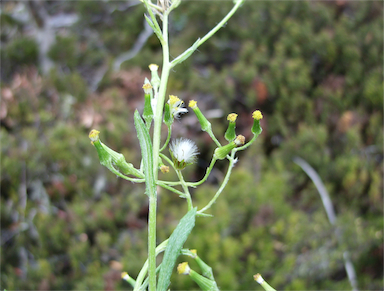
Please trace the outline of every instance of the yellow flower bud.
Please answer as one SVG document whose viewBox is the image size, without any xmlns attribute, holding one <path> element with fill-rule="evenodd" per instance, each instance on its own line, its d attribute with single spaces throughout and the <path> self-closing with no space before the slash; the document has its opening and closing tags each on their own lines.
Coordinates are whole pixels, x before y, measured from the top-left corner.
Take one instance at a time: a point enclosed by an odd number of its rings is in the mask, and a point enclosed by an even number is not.
<svg viewBox="0 0 384 291">
<path fill-rule="evenodd" d="M 233 123 L 234 122 L 236 121 L 238 115 L 236 113 L 232 113 L 227 116 L 227 120 Z"/>
<path fill-rule="evenodd" d="M 161 172 L 164 173 L 168 173 L 169 171 L 169 167 L 168 166 L 162 165 L 160 168 Z"/>
<path fill-rule="evenodd" d="M 153 71 L 157 71 L 157 70 L 159 66 L 155 64 L 150 64 L 149 67 L 150 70 Z"/>
<path fill-rule="evenodd" d="M 197 104 L 198 103 L 194 100 L 190 100 L 189 105 L 189 107 L 193 108 L 192 109 L 196 108 Z"/>
<path fill-rule="evenodd" d="M 264 117 L 263 116 L 260 110 L 257 110 L 253 112 L 252 117 L 252 118 L 256 120 L 260 120 Z"/>
<path fill-rule="evenodd" d="M 145 83 L 142 87 L 144 91 L 145 94 L 149 94 L 151 93 L 151 89 L 153 88 L 151 84 L 149 83 Z"/>
<path fill-rule="evenodd" d="M 92 130 L 91 130 L 89 134 L 89 138 L 90 138 L 92 143 L 98 140 L 99 140 L 99 135 L 100 131 L 94 129 Z"/>
<path fill-rule="evenodd" d="M 191 269 L 190 268 L 187 262 L 183 262 L 178 265 L 177 270 L 178 274 L 182 274 L 187 275 L 189 274 Z"/>
</svg>

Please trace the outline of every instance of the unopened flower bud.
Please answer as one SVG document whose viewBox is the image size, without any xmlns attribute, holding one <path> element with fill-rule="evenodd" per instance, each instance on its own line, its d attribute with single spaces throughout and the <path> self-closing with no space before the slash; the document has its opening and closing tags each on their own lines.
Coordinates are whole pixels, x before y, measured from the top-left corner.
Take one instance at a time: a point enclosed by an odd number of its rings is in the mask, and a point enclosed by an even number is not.
<svg viewBox="0 0 384 291">
<path fill-rule="evenodd" d="M 231 141 L 235 139 L 236 137 L 235 129 L 236 127 L 236 120 L 238 115 L 234 113 L 232 113 L 228 115 L 227 119 L 229 122 L 228 127 L 225 133 L 225 136 L 224 136 L 227 141 Z"/>
<path fill-rule="evenodd" d="M 195 256 L 194 258 L 202 272 L 202 275 L 212 280 L 214 280 L 213 272 L 211 267 L 204 262 L 197 254 L 197 251 L 195 250 L 191 250 L 189 251 L 195 254 Z"/>
<path fill-rule="evenodd" d="M 263 287 L 265 291 L 277 291 L 267 283 L 259 273 L 253 276 L 255 281 L 256 281 Z"/>
<path fill-rule="evenodd" d="M 251 130 L 254 135 L 259 135 L 262 131 L 262 129 L 260 125 L 260 121 L 263 117 L 261 111 L 257 110 L 253 112 L 252 117 L 254 120 L 254 122 Z"/>
<path fill-rule="evenodd" d="M 177 270 L 178 274 L 188 275 L 191 269 L 190 268 L 187 262 L 183 262 L 178 265 Z"/>
<path fill-rule="evenodd" d="M 111 149 L 107 146 L 102 143 L 99 138 L 99 131 L 94 129 L 89 133 L 89 138 L 91 139 L 91 143 L 95 146 L 99 157 L 100 163 L 106 167 L 111 171 L 116 174 L 121 175 L 119 169 L 123 174 L 128 175 L 133 175 L 140 178 L 144 178 L 144 175 L 139 170 L 135 169 L 131 163 L 127 163 L 123 155 Z M 116 171 L 115 165 L 118 169 Z"/>
<path fill-rule="evenodd" d="M 202 113 L 198 107 L 197 104 L 197 102 L 193 100 L 192 99 L 189 103 L 189 107 L 191 107 L 199 121 L 202 130 L 205 131 L 211 131 L 211 124 Z"/>
<path fill-rule="evenodd" d="M 133 278 L 129 276 L 127 272 L 123 272 L 121 275 L 121 278 L 126 281 L 133 287 L 135 287 L 136 282 Z"/>
<path fill-rule="evenodd" d="M 242 135 L 238 135 L 234 141 L 237 146 L 239 146 L 244 145 L 245 141 L 245 137 Z"/>
<path fill-rule="evenodd" d="M 152 90 L 152 86 L 149 82 L 147 78 L 144 83 L 143 87 L 145 94 L 144 96 L 145 98 L 144 108 L 143 113 L 143 117 L 146 123 L 146 124 L 150 126 L 150 124 L 152 121 L 154 114 L 153 116 L 152 104 L 151 106 L 152 100 L 151 96 Z"/>
<path fill-rule="evenodd" d="M 153 88 L 148 79 L 146 77 L 145 80 L 144 84 L 142 88 L 143 88 L 145 94 L 151 94 L 152 92 L 152 88 Z"/>
<path fill-rule="evenodd" d="M 90 139 L 92 144 L 94 144 L 92 143 L 99 140 L 99 135 L 100 131 L 94 129 L 90 131 L 89 136 Z"/>
<path fill-rule="evenodd" d="M 223 159 L 236 147 L 244 144 L 245 140 L 245 137 L 241 135 L 238 135 L 235 140 L 224 146 L 217 148 L 216 149 L 214 153 L 214 158 L 219 159 L 219 160 Z"/>
<path fill-rule="evenodd" d="M 150 64 L 149 67 L 149 68 L 151 71 L 151 83 L 157 93 L 160 83 L 160 79 L 158 73 L 158 65 L 154 64 Z"/>
<path fill-rule="evenodd" d="M 161 165 L 160 167 L 160 171 L 163 173 L 168 173 L 169 171 L 169 166 Z"/>
<path fill-rule="evenodd" d="M 186 262 L 179 264 L 177 268 L 178 274 L 180 274 L 189 275 L 191 279 L 197 283 L 201 290 L 206 291 L 218 291 L 217 285 L 215 281 L 207 278 L 199 274 L 190 268 L 187 262 Z"/>
</svg>

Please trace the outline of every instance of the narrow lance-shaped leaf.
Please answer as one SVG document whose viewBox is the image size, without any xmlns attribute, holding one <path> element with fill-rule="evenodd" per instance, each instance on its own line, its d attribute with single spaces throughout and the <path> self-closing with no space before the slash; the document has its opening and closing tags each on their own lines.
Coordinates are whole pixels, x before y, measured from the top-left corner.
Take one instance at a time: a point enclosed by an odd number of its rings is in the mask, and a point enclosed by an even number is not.
<svg viewBox="0 0 384 291">
<path fill-rule="evenodd" d="M 145 176 L 146 189 L 146 193 L 148 196 L 152 195 L 156 195 L 156 185 L 154 177 L 153 168 L 153 155 L 152 146 L 150 138 L 149 133 L 137 109 L 134 114 L 134 120 L 135 126 L 141 149 L 142 155 L 144 172 Z"/>
<path fill-rule="evenodd" d="M 196 212 L 197 208 L 193 208 L 181 219 L 178 225 L 170 237 L 164 255 L 160 272 L 159 277 L 157 288 L 158 291 L 166 291 L 170 283 L 170 278 L 178 256 L 179 256 L 182 247 L 193 228 L 195 224 L 195 220 Z"/>
</svg>

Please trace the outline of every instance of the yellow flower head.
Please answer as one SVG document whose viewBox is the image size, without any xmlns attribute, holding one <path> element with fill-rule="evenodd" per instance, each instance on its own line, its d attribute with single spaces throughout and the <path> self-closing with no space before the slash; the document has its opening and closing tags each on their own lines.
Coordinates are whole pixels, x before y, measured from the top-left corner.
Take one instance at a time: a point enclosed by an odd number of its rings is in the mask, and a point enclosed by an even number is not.
<svg viewBox="0 0 384 291">
<path fill-rule="evenodd" d="M 236 121 L 238 114 L 234 113 L 232 113 L 227 116 L 227 120 L 233 123 L 234 122 Z"/>
<path fill-rule="evenodd" d="M 263 116 L 261 112 L 262 111 L 257 110 L 253 112 L 252 117 L 253 119 L 260 120 L 264 117 Z"/>
<path fill-rule="evenodd" d="M 170 111 L 171 115 L 175 118 L 179 118 L 181 114 L 187 113 L 188 111 L 187 109 L 182 107 L 182 106 L 184 102 L 177 97 L 178 96 L 170 95 L 169 98 L 168 105 L 169 103 Z"/>
<path fill-rule="evenodd" d="M 172 106 L 177 103 L 179 102 L 183 103 L 182 102 L 177 96 L 173 95 L 169 95 L 169 104 Z"/>
<path fill-rule="evenodd" d="M 157 70 L 159 66 L 155 64 L 150 64 L 149 67 L 150 70 L 153 71 L 157 71 Z"/>
<path fill-rule="evenodd" d="M 183 262 L 178 265 L 177 270 L 178 274 L 182 274 L 187 275 L 189 274 L 191 269 L 190 268 L 187 262 Z"/>
<path fill-rule="evenodd" d="M 196 258 L 197 256 L 197 250 L 195 249 L 190 249 L 189 251 L 193 254 L 193 258 Z"/>
<path fill-rule="evenodd" d="M 149 91 L 153 88 L 151 84 L 149 83 L 145 83 L 142 87 L 145 93 L 146 94 L 150 94 L 151 91 Z"/>
<path fill-rule="evenodd" d="M 91 130 L 89 134 L 89 138 L 91 139 L 91 143 L 92 142 L 99 140 L 99 135 L 100 131 L 94 129 L 92 130 Z"/>
<path fill-rule="evenodd" d="M 198 103 L 194 100 L 190 100 L 189 105 L 189 107 L 193 108 L 192 109 L 196 108 L 197 104 Z"/>
</svg>

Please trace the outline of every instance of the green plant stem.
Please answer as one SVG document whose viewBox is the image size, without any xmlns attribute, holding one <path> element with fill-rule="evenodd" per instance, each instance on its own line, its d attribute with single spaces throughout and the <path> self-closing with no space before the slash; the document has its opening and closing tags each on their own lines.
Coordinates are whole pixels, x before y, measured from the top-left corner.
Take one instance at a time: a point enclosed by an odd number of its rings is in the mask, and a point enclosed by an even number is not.
<svg viewBox="0 0 384 291">
<path fill-rule="evenodd" d="M 244 145 L 240 147 L 235 148 L 234 150 L 235 152 L 243 150 L 250 146 L 257 138 L 258 136 L 255 135 L 249 142 Z"/>
<path fill-rule="evenodd" d="M 211 200 L 207 205 L 197 212 L 197 214 L 203 214 L 203 212 L 210 208 L 220 195 L 224 189 L 228 182 L 233 168 L 235 163 L 236 163 L 237 159 L 235 159 L 235 152 L 236 151 L 232 150 L 231 155 L 229 160 L 229 164 L 227 172 L 225 177 L 220 187 L 213 198 Z"/>
<path fill-rule="evenodd" d="M 209 32 L 199 41 L 198 46 L 202 45 L 202 44 L 206 41 L 222 27 L 226 24 L 226 23 L 232 16 L 244 1 L 243 0 L 241 1 L 237 1 L 237 2 L 231 10 L 213 29 Z"/>
<path fill-rule="evenodd" d="M 195 187 L 205 182 L 213 168 L 215 163 L 218 160 L 214 158 L 211 161 L 209 168 L 207 168 L 206 173 L 202 180 L 201 180 L 197 182 L 185 182 L 185 185 L 189 187 Z M 166 184 L 170 186 L 175 186 L 180 185 L 183 183 L 179 181 L 158 181 L 164 184 Z M 174 166 L 173 162 L 166 156 L 164 154 L 160 154 L 161 158 L 168 162 L 173 168 L 176 172 L 177 170 Z"/>
<path fill-rule="evenodd" d="M 189 192 L 188 186 L 186 184 L 182 175 L 181 170 L 177 170 L 176 172 L 180 181 L 185 194 L 185 198 L 187 199 L 188 207 L 188 211 L 189 211 L 193 208 L 191 196 Z"/>
<path fill-rule="evenodd" d="M 158 181 L 158 185 L 177 194 L 181 197 L 184 198 L 186 198 L 185 194 L 182 192 L 176 189 L 175 189 L 168 185 L 160 181 Z"/>
<path fill-rule="evenodd" d="M 168 126 L 168 135 L 166 140 L 163 146 L 160 150 L 161 153 L 165 148 L 166 148 L 169 143 L 171 136 L 171 131 L 172 133 L 171 126 Z"/>
<path fill-rule="evenodd" d="M 154 119 L 153 146 L 153 160 L 155 181 L 157 182 L 158 178 L 158 167 L 160 148 L 161 130 L 163 110 L 169 74 L 170 70 L 169 59 L 168 30 L 168 14 L 164 12 L 163 19 L 163 41 L 161 42 L 163 49 L 163 65 L 161 77 L 161 80 L 156 108 Z M 156 256 L 155 252 L 156 246 L 156 221 L 157 201 L 157 197 L 155 196 L 149 198 L 149 219 L 148 240 L 149 280 L 149 291 L 156 291 Z"/>
<path fill-rule="evenodd" d="M 142 283 L 148 270 L 149 264 L 149 260 L 147 259 L 142 268 L 138 276 L 137 277 L 135 286 L 133 290 L 136 291 L 140 290 L 142 285 Z M 155 250 L 155 256 L 156 256 L 165 250 L 166 247 L 168 243 L 168 239 L 159 244 L 159 245 Z"/>
<path fill-rule="evenodd" d="M 205 176 L 200 181 L 196 182 L 187 182 L 186 185 L 189 186 L 195 187 L 202 184 L 202 183 L 206 181 L 209 175 L 212 170 L 217 159 L 213 158 L 212 159 L 209 168 L 207 168 Z"/>
<path fill-rule="evenodd" d="M 164 103 L 165 99 L 168 80 L 170 71 L 173 65 L 169 61 L 168 25 L 168 11 L 164 11 L 162 21 L 162 34 L 158 36 L 163 48 L 163 62 L 160 86 L 158 96 L 154 119 L 153 142 L 152 140 L 153 150 L 153 168 L 155 181 L 158 182 L 158 166 L 160 150 L 161 128 Z M 149 202 L 148 251 L 148 259 L 149 265 L 148 269 L 149 277 L 149 291 L 156 291 L 156 222 L 157 200 L 156 194 L 150 196 Z M 243 1 L 237 1 L 235 5 L 229 13 L 224 17 L 222 21 L 218 24 L 198 42 L 198 47 L 202 44 L 214 34 L 218 30 L 222 27 L 241 5 Z M 232 157 L 228 171 L 223 184 L 210 203 L 199 212 L 203 212 L 206 208 L 207 210 L 217 198 L 228 181 L 230 173 L 234 163 L 234 159 Z M 176 171 L 178 175 L 185 193 L 188 203 L 188 210 L 192 209 L 192 203 L 189 191 L 180 171 Z M 157 31 L 159 32 L 158 25 L 155 17 L 152 12 L 148 2 L 144 0 L 148 11 Z M 219 144 L 216 138 L 213 138 L 216 144 Z"/>
<path fill-rule="evenodd" d="M 174 165 L 174 164 L 168 157 L 161 153 L 160 152 L 160 157 L 166 161 L 170 166 L 171 164 L 172 169 L 173 168 L 176 172 L 177 170 Z M 176 185 L 180 185 L 182 183 L 178 182 L 177 182 L 178 184 Z"/>
</svg>

